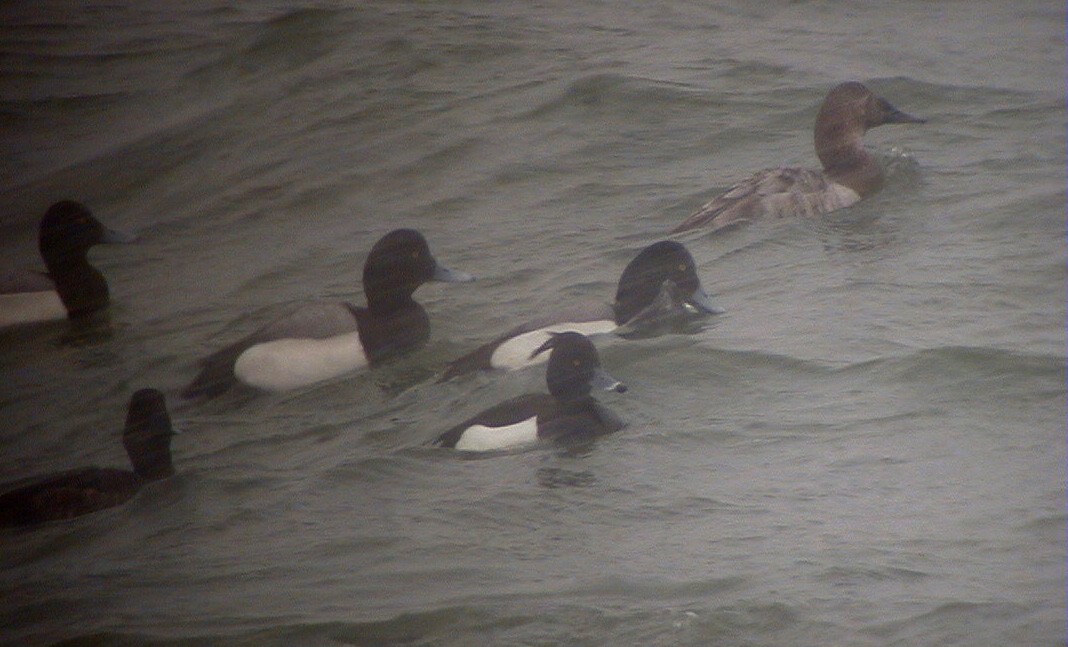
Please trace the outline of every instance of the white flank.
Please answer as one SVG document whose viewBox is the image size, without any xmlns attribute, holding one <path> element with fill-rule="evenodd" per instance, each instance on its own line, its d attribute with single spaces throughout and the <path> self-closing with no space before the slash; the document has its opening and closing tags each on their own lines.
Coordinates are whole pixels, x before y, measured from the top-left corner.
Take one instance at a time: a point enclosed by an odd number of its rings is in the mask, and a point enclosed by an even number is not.
<svg viewBox="0 0 1068 647">
<path fill-rule="evenodd" d="M 838 209 L 848 207 L 860 201 L 861 197 L 856 191 L 844 185 L 833 182 L 829 182 L 830 189 L 834 196 L 833 200 L 834 204 L 830 210 Z M 827 201 L 832 203 L 832 200 Z"/>
<path fill-rule="evenodd" d="M 514 424 L 500 427 L 491 427 L 475 424 L 465 430 L 455 446 L 456 450 L 478 452 L 500 450 L 522 445 L 534 443 L 537 439 L 537 417 L 535 416 Z"/>
<path fill-rule="evenodd" d="M 20 293 L 0 295 L 0 327 L 21 324 L 62 319 L 67 318 L 67 311 L 56 291 L 41 291 L 37 292 Z"/>
<path fill-rule="evenodd" d="M 531 359 L 530 354 L 547 341 L 551 332 L 561 332 L 572 331 L 587 335 L 610 333 L 618 328 L 617 324 L 610 320 L 595 321 L 578 323 L 567 322 L 556 324 L 521 334 L 506 341 L 493 352 L 490 362 L 492 367 L 512 370 L 547 362 L 550 352 L 546 351 Z"/>
<path fill-rule="evenodd" d="M 357 332 L 353 332 L 324 339 L 283 339 L 255 345 L 239 356 L 234 367 L 234 373 L 242 382 L 259 389 L 270 391 L 285 391 L 335 377 L 366 366 L 368 362 Z"/>
</svg>

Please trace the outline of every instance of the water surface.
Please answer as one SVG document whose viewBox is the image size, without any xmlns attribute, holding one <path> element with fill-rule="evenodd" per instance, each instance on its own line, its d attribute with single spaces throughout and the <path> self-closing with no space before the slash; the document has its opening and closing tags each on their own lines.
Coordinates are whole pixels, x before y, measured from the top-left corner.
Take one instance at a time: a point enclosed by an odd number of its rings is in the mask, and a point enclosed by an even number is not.
<svg viewBox="0 0 1068 647">
<path fill-rule="evenodd" d="M 1063 7 L 1040 2 L 777 3 L 747 8 L 709 2 L 229 3 L 200 0 L 179 7 L 11 2 L 1 7 L 0 242 L 5 260 L 33 266 L 36 219 L 57 198 L 83 199 L 107 224 L 140 234 L 138 245 L 93 249 L 114 295 L 109 329 L 74 333 L 66 323 L 0 333 L 0 471 L 4 482 L 82 464 L 123 465 L 119 431 L 129 393 L 146 384 L 164 389 L 185 432 L 173 445 L 180 476 L 152 486 L 123 508 L 34 530 L 0 533 L 0 639 L 6 644 L 288 645 L 292 644 L 941 645 L 1065 645 L 1065 344 Z M 442 430 L 503 398 L 544 387 L 541 370 L 433 384 L 445 362 L 545 309 L 579 298 L 611 299 L 622 266 L 707 200 L 750 172 L 778 164 L 815 165 L 810 126 L 828 88 L 859 79 L 927 125 L 881 127 L 866 138 L 890 169 L 884 192 L 851 209 L 814 220 L 761 223 L 720 235 L 686 234 L 706 287 L 728 312 L 692 330 L 646 340 L 599 339 L 603 363 L 631 389 L 600 399 L 630 423 L 622 432 L 579 448 L 549 447 L 474 459 L 424 446 Z M 231 394 L 207 403 L 180 403 L 176 392 L 195 374 L 195 359 L 309 298 L 363 299 L 359 273 L 371 243 L 398 226 L 418 227 L 443 263 L 481 277 L 474 285 L 428 285 L 416 293 L 433 320 L 428 347 L 385 369 L 284 395 Z"/>
</svg>

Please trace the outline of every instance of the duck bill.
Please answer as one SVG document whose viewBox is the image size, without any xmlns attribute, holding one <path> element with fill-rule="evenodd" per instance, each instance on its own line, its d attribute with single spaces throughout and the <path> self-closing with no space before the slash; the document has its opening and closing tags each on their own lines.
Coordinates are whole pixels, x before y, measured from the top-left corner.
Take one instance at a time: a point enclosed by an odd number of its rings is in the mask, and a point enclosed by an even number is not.
<svg viewBox="0 0 1068 647">
<path fill-rule="evenodd" d="M 590 382 L 593 387 L 607 391 L 612 391 L 622 393 L 628 390 L 626 386 L 611 376 L 599 366 L 595 370 Z"/>
<path fill-rule="evenodd" d="M 726 313 L 725 309 L 719 307 L 712 303 L 710 298 L 700 286 L 685 300 L 685 307 L 695 313 L 704 313 L 716 315 Z"/>
<path fill-rule="evenodd" d="M 687 296 L 674 281 L 669 279 L 664 281 L 656 298 L 644 308 L 614 330 L 619 335 L 627 335 L 637 333 L 642 330 L 654 328 L 661 325 L 679 321 L 693 315 L 714 314 L 723 314 L 725 310 L 714 305 L 708 296 L 700 286 Z"/>
<path fill-rule="evenodd" d="M 477 279 L 472 275 L 450 269 L 440 264 L 436 264 L 434 272 L 431 278 L 432 281 L 461 283 L 474 281 Z"/>
<path fill-rule="evenodd" d="M 911 123 L 918 124 L 927 122 L 926 119 L 914 116 L 899 110 L 889 105 L 889 110 L 885 117 L 884 123 L 890 124 L 895 123 L 901 124 L 904 123 Z"/>
<path fill-rule="evenodd" d="M 103 235 L 101 238 L 101 243 L 118 244 L 126 244 L 135 242 L 138 238 L 135 234 L 133 234 L 105 227 Z"/>
</svg>

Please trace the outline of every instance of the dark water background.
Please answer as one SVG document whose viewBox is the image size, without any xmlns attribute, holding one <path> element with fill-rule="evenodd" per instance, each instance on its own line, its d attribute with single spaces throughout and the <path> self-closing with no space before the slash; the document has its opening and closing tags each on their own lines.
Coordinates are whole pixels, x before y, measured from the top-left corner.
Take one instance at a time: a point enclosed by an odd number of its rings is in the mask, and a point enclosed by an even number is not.
<svg viewBox="0 0 1068 647">
<path fill-rule="evenodd" d="M 906 2 L 883 3 L 546 2 L 101 3 L 5 2 L 0 7 L 0 251 L 6 261 L 33 266 L 36 219 L 57 198 L 83 199 L 107 224 L 140 234 L 139 244 L 91 252 L 112 286 L 111 336 L 72 336 L 65 323 L 0 334 L 0 472 L 3 482 L 82 464 L 123 465 L 119 431 L 129 393 L 148 384 L 166 390 L 184 434 L 173 445 L 181 476 L 152 486 L 123 508 L 29 532 L 0 532 L 0 640 L 3 644 L 306 645 L 1065 645 L 1065 206 L 1064 5 L 1050 2 Z M 631 423 L 624 431 L 579 449 L 544 448 L 475 460 L 422 446 L 442 429 L 501 399 L 544 386 L 541 370 L 433 385 L 445 361 L 542 310 L 578 298 L 610 299 L 624 263 L 731 182 L 767 165 L 815 165 L 810 126 L 825 91 L 847 78 L 860 80 L 929 124 L 880 128 L 866 138 L 891 170 L 885 191 L 854 208 L 816 220 L 766 223 L 718 236 L 686 235 L 707 288 L 729 312 L 686 334 L 598 342 L 606 368 L 632 388 L 600 399 Z M 474 285 L 427 285 L 418 294 L 435 326 L 429 347 L 383 370 L 280 396 L 227 396 L 206 404 L 181 404 L 174 394 L 193 374 L 195 359 L 309 297 L 361 300 L 360 269 L 371 243 L 398 225 L 421 228 L 441 261 L 482 278 Z"/>
</svg>

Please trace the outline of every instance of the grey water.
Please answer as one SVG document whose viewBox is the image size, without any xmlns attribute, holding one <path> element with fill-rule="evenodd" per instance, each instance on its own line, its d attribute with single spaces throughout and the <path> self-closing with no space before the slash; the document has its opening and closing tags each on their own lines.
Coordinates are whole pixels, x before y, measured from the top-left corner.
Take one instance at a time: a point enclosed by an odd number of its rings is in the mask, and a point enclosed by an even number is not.
<svg viewBox="0 0 1068 647">
<path fill-rule="evenodd" d="M 119 438 L 126 399 L 139 386 L 162 388 L 184 433 L 172 445 L 179 476 L 148 487 L 126 506 L 70 521 L 0 534 L 0 643 L 7 645 L 1065 645 L 1065 6 L 1050 2 L 596 2 L 293 2 L 73 3 L 14 0 L 0 4 L 0 253 L 6 263 L 36 266 L 36 219 L 58 198 L 84 200 L 106 224 L 139 235 L 137 245 L 95 247 L 90 257 L 109 279 L 113 302 L 106 331 L 79 335 L 66 322 L 0 332 L 0 483 L 86 464 L 126 465 Z M 434 384 L 445 362 L 548 308 L 585 298 L 610 300 L 623 265 L 703 203 L 750 172 L 777 165 L 816 166 L 811 130 L 818 104 L 833 84 L 857 79 L 928 124 L 877 128 L 865 140 L 887 163 L 889 182 L 875 198 L 822 218 L 765 222 L 717 234 L 685 234 L 706 288 L 726 313 L 648 340 L 597 339 L 604 365 L 631 388 L 599 399 L 629 423 L 622 431 L 579 448 L 548 446 L 476 458 L 425 446 L 437 433 L 504 398 L 545 387 L 542 369 Z M 182 403 L 176 393 L 195 374 L 197 359 L 306 299 L 363 300 L 359 273 L 371 243 L 400 225 L 421 229 L 441 262 L 480 277 L 473 285 L 425 285 L 416 295 L 432 317 L 429 346 L 388 367 L 284 395 L 229 394 L 208 402 Z"/>
</svg>

